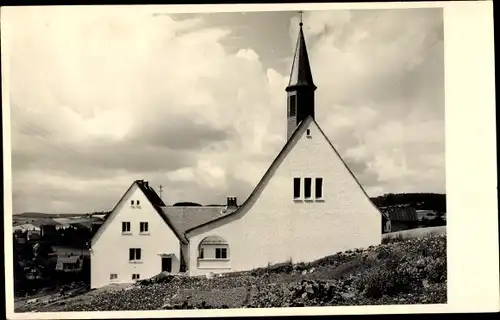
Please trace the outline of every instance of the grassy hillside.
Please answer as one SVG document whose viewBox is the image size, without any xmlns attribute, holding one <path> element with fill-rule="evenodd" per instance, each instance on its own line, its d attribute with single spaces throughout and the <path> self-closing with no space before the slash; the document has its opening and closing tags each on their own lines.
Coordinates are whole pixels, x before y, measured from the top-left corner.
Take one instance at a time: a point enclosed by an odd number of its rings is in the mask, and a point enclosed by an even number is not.
<svg viewBox="0 0 500 320">
<path fill-rule="evenodd" d="M 364 250 L 357 250 L 340 253 L 320 259 L 311 263 L 295 263 L 291 261 L 246 272 L 233 273 L 214 278 L 161 275 L 149 280 L 145 280 L 126 288 L 113 291 L 102 289 L 68 300 L 45 306 L 33 306 L 37 311 L 147 310 L 168 309 L 266 307 L 398 304 L 413 304 L 446 303 L 447 266 L 446 261 L 446 235 L 429 235 L 429 236 L 405 240 L 394 239 L 393 242 Z"/>
</svg>

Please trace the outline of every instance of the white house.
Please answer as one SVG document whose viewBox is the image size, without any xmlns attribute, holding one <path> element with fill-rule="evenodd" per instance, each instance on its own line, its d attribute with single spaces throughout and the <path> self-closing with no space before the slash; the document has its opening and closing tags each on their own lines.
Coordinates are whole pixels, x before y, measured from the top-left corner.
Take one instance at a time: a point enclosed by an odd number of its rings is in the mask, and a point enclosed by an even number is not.
<svg viewBox="0 0 500 320">
<path fill-rule="evenodd" d="M 161 273 L 162 269 L 179 270 L 181 261 L 181 247 L 183 240 L 164 220 L 159 207 L 164 205 L 161 200 L 146 182 L 135 181 L 125 193 L 91 240 L 91 287 L 96 288 L 114 282 L 131 282 L 137 278 Z"/>
<path fill-rule="evenodd" d="M 164 270 L 178 272 L 186 268 L 190 275 L 247 270 L 289 260 L 307 262 L 345 250 L 381 244 L 382 229 L 390 230 L 390 219 L 375 207 L 353 174 L 315 120 L 314 94 L 316 89 L 313 80 L 301 23 L 289 85 L 286 89 L 287 95 L 287 142 L 251 194 L 241 206 L 237 205 L 235 198 L 228 198 L 227 206 L 196 206 L 186 207 L 166 206 L 146 181 L 137 181 L 133 183 L 93 238 L 91 258 L 93 288 L 113 282 L 130 282 L 136 279 L 150 277 Z"/>
<path fill-rule="evenodd" d="M 145 180 L 137 180 L 132 184 L 119 201 L 93 237 L 91 241 L 90 255 L 91 259 L 91 288 L 97 288 L 112 283 L 129 283 L 137 280 L 151 277 L 163 271 L 178 273 L 186 268 L 184 257 L 187 257 L 188 247 L 188 242 L 184 235 L 185 231 L 190 228 L 217 218 L 235 210 L 236 206 L 232 207 L 233 198 L 228 198 L 229 206 L 184 207 L 167 206 Z"/>
</svg>

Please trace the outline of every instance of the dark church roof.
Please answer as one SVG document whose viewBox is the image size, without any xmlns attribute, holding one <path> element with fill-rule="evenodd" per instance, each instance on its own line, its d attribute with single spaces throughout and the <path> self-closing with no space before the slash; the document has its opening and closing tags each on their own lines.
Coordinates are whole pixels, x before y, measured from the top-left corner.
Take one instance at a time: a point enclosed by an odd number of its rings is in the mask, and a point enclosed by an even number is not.
<svg viewBox="0 0 500 320">
<path fill-rule="evenodd" d="M 303 31 L 302 27 L 302 23 L 300 23 L 300 29 L 297 41 L 289 82 L 287 90 L 291 90 L 295 87 L 300 86 L 302 87 L 307 86 L 311 87 L 314 91 L 317 87 L 314 85 L 308 54 Z"/>
</svg>

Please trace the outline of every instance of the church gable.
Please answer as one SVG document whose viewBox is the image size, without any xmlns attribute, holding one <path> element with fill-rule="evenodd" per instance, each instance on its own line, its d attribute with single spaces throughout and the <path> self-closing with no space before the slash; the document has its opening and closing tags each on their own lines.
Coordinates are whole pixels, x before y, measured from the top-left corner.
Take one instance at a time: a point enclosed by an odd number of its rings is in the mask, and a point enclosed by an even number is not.
<svg viewBox="0 0 500 320">
<path fill-rule="evenodd" d="M 287 188 L 291 189 L 291 193 L 294 201 L 315 202 L 325 202 L 329 199 L 337 203 L 350 199 L 349 201 L 360 201 L 372 207 L 378 215 L 383 215 L 371 201 L 364 189 L 348 166 L 315 120 L 311 119 L 301 131 L 300 137 L 292 150 L 291 150 L 283 164 L 284 173 L 278 173 L 276 178 L 281 179 L 293 178 L 293 183 L 287 182 Z"/>
<path fill-rule="evenodd" d="M 187 231 L 186 235 L 190 243 L 190 266 L 197 266 L 190 274 L 199 274 L 204 272 L 203 260 L 207 250 L 205 243 L 209 237 L 216 236 L 225 240 L 224 248 L 219 244 L 219 251 L 224 250 L 225 261 L 219 261 L 221 270 L 247 270 L 273 263 L 284 262 L 291 258 L 295 261 L 312 261 L 336 252 L 356 248 L 363 248 L 380 243 L 382 217 L 381 213 L 370 200 L 363 189 L 321 129 L 311 116 L 301 123 L 247 200 L 233 213 Z"/>
<path fill-rule="evenodd" d="M 277 203 L 289 204 L 306 203 L 328 203 L 327 206 L 351 201 L 360 202 L 368 209 L 361 211 L 374 213 L 379 219 L 382 214 L 371 201 L 363 188 L 317 123 L 312 117 L 307 117 L 297 128 L 264 175 L 254 190 L 240 208 L 234 212 L 186 231 L 188 237 L 220 226 L 242 217 L 249 211 L 264 197 Z"/>
</svg>

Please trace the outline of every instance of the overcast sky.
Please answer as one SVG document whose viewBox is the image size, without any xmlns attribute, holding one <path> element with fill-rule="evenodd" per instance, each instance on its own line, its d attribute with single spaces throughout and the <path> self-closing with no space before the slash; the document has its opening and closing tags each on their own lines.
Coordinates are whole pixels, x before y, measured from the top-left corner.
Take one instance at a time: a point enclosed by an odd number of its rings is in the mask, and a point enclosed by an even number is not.
<svg viewBox="0 0 500 320">
<path fill-rule="evenodd" d="M 239 204 L 247 197 L 284 144 L 286 136 L 286 87 L 298 29 L 298 14 L 293 12 L 229 13 L 166 15 L 156 8 L 134 6 L 120 9 L 70 7 L 16 8 L 8 18 L 10 29 L 10 85 L 14 213 L 29 211 L 61 213 L 89 212 L 111 209 L 135 179 L 147 179 L 154 187 L 163 184 L 165 202 L 191 201 L 205 204 L 224 203 L 226 196 L 237 196 Z M 317 86 L 316 119 L 371 197 L 388 192 L 445 192 L 444 151 L 444 59 L 442 11 L 438 9 L 320 11 L 304 13 L 305 31 L 314 80 Z"/>
</svg>

